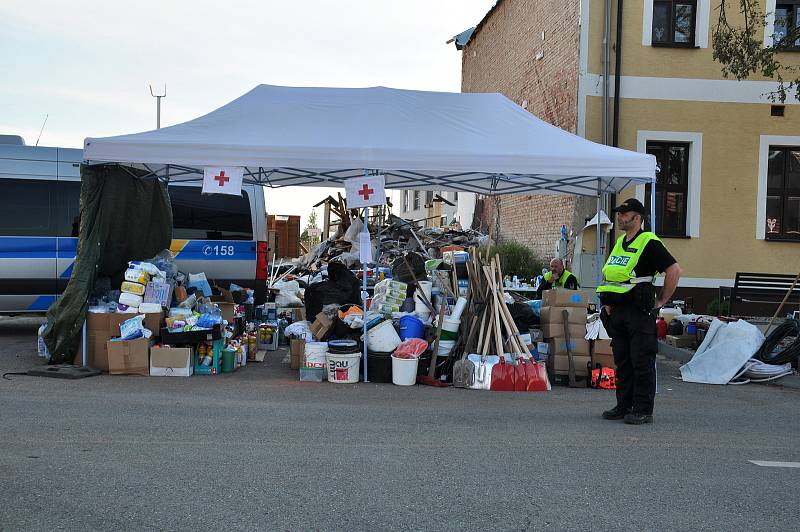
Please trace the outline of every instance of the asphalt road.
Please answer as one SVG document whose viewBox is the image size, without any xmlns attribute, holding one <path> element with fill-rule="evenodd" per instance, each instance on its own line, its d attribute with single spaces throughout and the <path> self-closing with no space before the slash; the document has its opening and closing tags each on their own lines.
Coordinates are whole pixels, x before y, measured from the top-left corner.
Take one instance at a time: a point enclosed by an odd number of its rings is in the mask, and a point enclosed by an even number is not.
<svg viewBox="0 0 800 532">
<path fill-rule="evenodd" d="M 344 385 L 299 383 L 277 353 L 265 363 L 218 377 L 162 378 L 103 376 L 74 381 L 16 376 L 0 381 L 0 530 L 150 530 L 466 529 L 643 530 L 797 530 L 800 519 L 800 468 L 758 467 L 747 460 L 800 462 L 798 446 L 800 391 L 765 385 L 725 386 L 688 385 L 674 379 L 678 365 L 662 360 L 655 424 L 635 427 L 600 419 L 599 412 L 614 404 L 612 392 L 558 388 L 547 394 L 500 393 L 370 384 Z M 21 371 L 41 363 L 35 353 L 36 319 L 0 319 L 0 371 Z"/>
</svg>

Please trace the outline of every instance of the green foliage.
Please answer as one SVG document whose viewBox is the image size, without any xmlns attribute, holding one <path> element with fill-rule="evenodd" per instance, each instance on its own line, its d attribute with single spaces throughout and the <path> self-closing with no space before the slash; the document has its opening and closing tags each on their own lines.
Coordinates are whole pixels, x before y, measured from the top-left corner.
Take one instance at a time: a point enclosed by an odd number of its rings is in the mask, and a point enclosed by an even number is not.
<svg viewBox="0 0 800 532">
<path fill-rule="evenodd" d="M 531 249 L 517 242 L 510 242 L 492 246 L 488 250 L 489 257 L 499 255 L 503 275 L 512 276 L 516 275 L 521 278 L 530 278 L 539 274 L 543 267 L 543 263 L 535 254 Z"/>
<path fill-rule="evenodd" d="M 726 301 L 721 304 L 719 298 L 716 298 L 707 304 L 705 312 L 706 314 L 712 316 L 728 316 L 730 312 L 730 302 Z"/>
<path fill-rule="evenodd" d="M 722 65 L 722 73 L 725 78 L 731 76 L 740 81 L 754 75 L 761 75 L 775 80 L 778 84 L 776 90 L 766 95 L 773 101 L 785 102 L 788 94 L 794 89 L 794 99 L 800 99 L 800 68 L 783 64 L 777 58 L 777 53 L 794 47 L 795 42 L 800 36 L 800 29 L 791 24 L 787 24 L 791 29 L 780 39 L 776 38 L 771 46 L 765 47 L 762 38 L 766 24 L 765 14 L 761 9 L 759 0 L 719 0 L 719 16 L 712 37 L 713 58 Z M 738 3 L 742 20 L 741 24 L 728 22 L 727 13 L 729 1 Z"/>
</svg>

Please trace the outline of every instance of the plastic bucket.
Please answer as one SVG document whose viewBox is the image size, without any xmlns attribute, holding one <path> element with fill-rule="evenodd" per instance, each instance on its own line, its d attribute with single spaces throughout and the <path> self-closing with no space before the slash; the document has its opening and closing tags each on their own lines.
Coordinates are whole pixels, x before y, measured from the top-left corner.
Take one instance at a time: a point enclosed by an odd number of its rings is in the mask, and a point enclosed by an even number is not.
<svg viewBox="0 0 800 532">
<path fill-rule="evenodd" d="M 417 358 L 405 359 L 397 358 L 393 355 L 391 356 L 392 364 L 392 380 L 393 384 L 403 386 L 409 386 L 416 383 L 418 360 Z"/>
<path fill-rule="evenodd" d="M 401 342 L 400 338 L 395 330 L 391 321 L 387 320 L 370 329 L 367 333 L 367 341 L 368 349 L 377 352 L 392 352 Z"/>
<path fill-rule="evenodd" d="M 360 374 L 360 361 L 361 353 L 343 354 L 334 354 L 329 352 L 326 354 L 327 372 L 328 381 L 335 383 L 358 383 Z"/>
<path fill-rule="evenodd" d="M 368 378 L 371 383 L 388 383 L 392 382 L 392 365 L 391 361 L 392 353 L 373 352 L 369 350 L 367 357 L 367 362 Z"/>
<path fill-rule="evenodd" d="M 325 357 L 328 350 L 328 346 L 326 342 L 306 342 L 305 347 L 304 354 L 303 367 L 310 368 L 322 369 L 326 367 L 326 359 Z"/>
<path fill-rule="evenodd" d="M 450 341 L 456 340 L 458 336 L 458 332 L 460 324 L 460 319 L 455 319 L 451 317 L 445 317 L 443 321 L 440 337 L 441 340 Z"/>
<path fill-rule="evenodd" d="M 332 340 L 327 343 L 327 351 L 334 354 L 346 354 L 359 353 L 360 351 L 357 340 L 341 339 L 343 340 Z"/>
<path fill-rule="evenodd" d="M 441 340 L 440 338 L 437 354 L 438 357 L 447 357 L 453 349 L 456 342 L 451 340 Z"/>
<path fill-rule="evenodd" d="M 423 321 L 416 317 L 417 316 L 405 315 L 399 321 L 399 339 L 404 340 L 411 338 L 423 338 L 425 326 Z"/>
<path fill-rule="evenodd" d="M 226 348 L 222 350 L 222 360 L 221 371 L 224 373 L 230 373 L 236 370 L 236 350 Z"/>
</svg>

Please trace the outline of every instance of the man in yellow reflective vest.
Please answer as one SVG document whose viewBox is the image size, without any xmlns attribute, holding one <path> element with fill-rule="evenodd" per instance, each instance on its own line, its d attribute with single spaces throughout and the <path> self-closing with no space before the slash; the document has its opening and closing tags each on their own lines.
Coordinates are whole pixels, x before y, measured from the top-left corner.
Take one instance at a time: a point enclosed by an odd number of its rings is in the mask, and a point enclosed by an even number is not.
<svg viewBox="0 0 800 532">
<path fill-rule="evenodd" d="M 541 299 L 541 293 L 545 290 L 549 290 L 553 288 L 562 288 L 574 290 L 580 289 L 577 279 L 573 273 L 565 269 L 563 261 L 559 258 L 555 258 L 550 261 L 550 271 L 544 274 L 542 282 L 537 291 L 537 299 Z"/>
<path fill-rule="evenodd" d="M 602 413 L 604 419 L 616 420 L 624 419 L 625 423 L 638 425 L 652 422 L 656 382 L 655 364 L 658 346 L 654 311 L 664 305 L 675 292 L 681 273 L 681 268 L 656 235 L 642 230 L 645 208 L 637 199 L 628 199 L 615 208 L 617 228 L 625 232 L 617 241 L 603 269 L 603 283 L 596 289 L 602 306 L 601 321 L 612 339 L 611 343 L 616 366 L 617 388 L 616 392 L 617 406 Z M 653 280 L 661 273 L 665 275 L 664 285 L 657 298 Z"/>
</svg>

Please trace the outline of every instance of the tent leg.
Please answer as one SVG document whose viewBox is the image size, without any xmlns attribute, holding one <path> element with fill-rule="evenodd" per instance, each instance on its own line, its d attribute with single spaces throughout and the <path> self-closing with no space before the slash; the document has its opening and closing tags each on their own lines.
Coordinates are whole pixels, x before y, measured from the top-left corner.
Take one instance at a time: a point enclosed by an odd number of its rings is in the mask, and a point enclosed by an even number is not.
<svg viewBox="0 0 800 532">
<path fill-rule="evenodd" d="M 368 353 L 367 322 L 367 271 L 368 265 L 362 262 L 362 294 L 363 326 L 363 366 L 364 382 L 369 382 L 368 379 L 367 361 Z M 368 227 L 369 207 L 364 207 L 364 226 L 363 230 L 368 233 L 369 231 Z"/>
<path fill-rule="evenodd" d="M 85 319 L 82 328 L 83 333 L 82 340 L 82 366 L 87 368 L 87 327 Z"/>
<path fill-rule="evenodd" d="M 656 183 L 654 179 L 651 185 L 650 210 L 650 228 L 651 232 L 656 233 Z"/>
<path fill-rule="evenodd" d="M 597 216 L 596 233 L 596 246 L 595 269 L 596 281 L 598 288 L 602 283 L 602 269 L 601 264 L 602 260 L 601 249 L 601 225 L 600 221 L 601 203 L 601 194 L 600 181 L 598 178 L 597 189 L 597 194 L 596 211 Z"/>
</svg>

